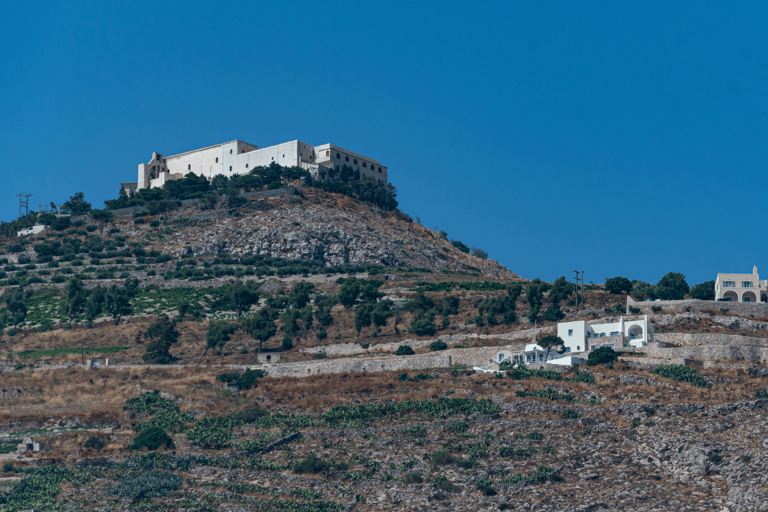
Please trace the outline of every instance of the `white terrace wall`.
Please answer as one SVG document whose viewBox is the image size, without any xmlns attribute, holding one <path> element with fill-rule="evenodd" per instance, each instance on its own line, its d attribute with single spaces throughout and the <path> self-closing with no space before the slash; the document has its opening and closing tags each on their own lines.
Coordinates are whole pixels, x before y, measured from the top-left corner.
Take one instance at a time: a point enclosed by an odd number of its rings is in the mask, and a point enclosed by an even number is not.
<svg viewBox="0 0 768 512">
<path fill-rule="evenodd" d="M 414 369 L 422 369 L 439 367 L 444 368 L 459 366 L 487 366 L 490 362 L 494 362 L 495 355 L 501 350 L 510 350 L 506 347 L 489 347 L 466 349 L 452 349 L 426 355 L 404 356 L 393 356 L 377 358 L 325 360 L 308 362 L 279 364 L 266 368 L 270 377 L 278 377 L 287 376 L 300 377 L 323 373 L 391 371 Z"/>
<path fill-rule="evenodd" d="M 746 346 L 768 347 L 768 338 L 759 338 L 735 335 L 721 334 L 669 333 L 657 334 L 656 337 L 657 341 L 671 343 L 680 346 L 696 346 L 719 345 Z"/>
<path fill-rule="evenodd" d="M 640 313 L 633 314 L 654 314 L 653 307 L 661 307 L 663 312 L 686 312 L 688 307 L 690 311 L 700 311 L 706 309 L 713 309 L 719 312 L 723 309 L 727 309 L 728 312 L 746 316 L 751 315 L 762 317 L 768 317 L 768 303 L 749 303 L 695 300 L 665 301 L 660 301 L 638 302 L 627 296 L 627 313 L 630 314 L 630 307 L 636 308 L 640 309 Z"/>
</svg>

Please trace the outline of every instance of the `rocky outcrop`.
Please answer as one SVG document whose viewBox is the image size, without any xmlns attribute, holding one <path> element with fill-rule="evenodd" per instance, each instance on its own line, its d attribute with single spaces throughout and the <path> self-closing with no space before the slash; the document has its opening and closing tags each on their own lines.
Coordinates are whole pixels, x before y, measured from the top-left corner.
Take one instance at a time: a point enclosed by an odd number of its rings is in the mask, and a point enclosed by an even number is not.
<svg viewBox="0 0 768 512">
<path fill-rule="evenodd" d="M 260 203 L 269 203 L 269 207 L 258 208 L 248 205 L 236 216 L 226 212 L 214 221 L 195 226 L 183 227 L 156 249 L 177 256 L 188 254 L 197 256 L 212 255 L 224 252 L 236 257 L 255 255 L 321 262 L 328 266 L 347 264 L 357 265 L 372 264 L 393 267 L 414 267 L 458 271 L 479 271 L 488 277 L 509 278 L 518 276 L 494 260 L 479 258 L 461 251 L 433 231 L 409 220 L 406 216 L 396 212 L 386 212 L 371 205 L 342 196 L 305 188 L 303 198 L 259 199 Z M 174 213 L 177 218 L 195 216 L 194 207 Z"/>
</svg>

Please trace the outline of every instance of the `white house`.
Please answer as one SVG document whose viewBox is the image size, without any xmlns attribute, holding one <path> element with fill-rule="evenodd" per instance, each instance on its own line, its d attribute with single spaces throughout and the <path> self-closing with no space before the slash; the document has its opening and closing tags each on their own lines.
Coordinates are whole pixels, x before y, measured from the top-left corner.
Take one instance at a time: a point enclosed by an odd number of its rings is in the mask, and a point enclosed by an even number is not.
<svg viewBox="0 0 768 512">
<path fill-rule="evenodd" d="M 34 225 L 34 226 L 22 230 L 17 232 L 17 237 L 27 236 L 37 234 L 45 230 L 47 226 L 43 225 Z"/>
<path fill-rule="evenodd" d="M 549 355 L 546 354 L 547 350 L 535 344 L 528 344 L 523 352 L 514 352 L 506 350 L 499 351 L 497 355 L 496 363 L 500 364 L 505 361 L 509 362 L 513 365 L 519 363 L 523 363 L 527 364 L 538 363 L 551 362 L 556 359 L 564 357 L 553 349 L 549 351 Z"/>
<path fill-rule="evenodd" d="M 752 274 L 724 273 L 718 273 L 715 283 L 715 299 L 718 300 L 738 302 L 768 302 L 768 280 L 760 280 L 757 267 L 754 265 Z"/>
<path fill-rule="evenodd" d="M 654 341 L 653 334 L 653 327 L 646 316 L 641 320 L 635 320 L 625 321 L 622 316 L 619 322 L 593 325 L 585 321 L 558 322 L 558 336 L 564 341 L 566 352 L 587 352 L 604 346 L 617 349 L 629 346 L 640 347 Z"/>
</svg>

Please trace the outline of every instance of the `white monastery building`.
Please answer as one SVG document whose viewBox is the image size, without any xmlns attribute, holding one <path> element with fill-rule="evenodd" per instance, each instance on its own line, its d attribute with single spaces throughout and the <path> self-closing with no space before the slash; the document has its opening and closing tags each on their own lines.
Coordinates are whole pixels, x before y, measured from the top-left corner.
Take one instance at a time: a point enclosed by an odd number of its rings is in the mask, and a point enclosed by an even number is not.
<svg viewBox="0 0 768 512">
<path fill-rule="evenodd" d="M 315 174 L 322 168 L 331 168 L 347 166 L 360 172 L 361 178 L 370 177 L 382 183 L 387 183 L 387 168 L 377 160 L 352 152 L 331 144 L 315 146 L 296 140 L 260 149 L 256 145 L 238 140 L 224 143 L 170 156 L 164 156 L 160 153 L 153 152 L 150 162 L 138 164 L 138 179 L 136 183 L 121 183 L 122 188 L 129 192 L 147 188 L 162 187 L 166 181 L 178 179 L 191 172 L 210 179 L 219 174 L 229 177 L 246 174 L 255 167 L 268 166 L 273 162 L 286 167 L 301 167 Z"/>
<path fill-rule="evenodd" d="M 566 352 L 587 352 L 602 347 L 608 347 L 616 349 L 628 347 L 640 347 L 654 341 L 653 328 L 646 315 L 642 320 L 625 321 L 622 316 L 619 322 L 592 325 L 585 321 L 575 321 L 558 323 L 558 335 L 564 342 Z"/>
<path fill-rule="evenodd" d="M 757 267 L 754 265 L 752 274 L 722 273 L 718 273 L 715 283 L 715 299 L 720 300 L 738 302 L 768 302 L 768 280 L 760 280 Z"/>
</svg>

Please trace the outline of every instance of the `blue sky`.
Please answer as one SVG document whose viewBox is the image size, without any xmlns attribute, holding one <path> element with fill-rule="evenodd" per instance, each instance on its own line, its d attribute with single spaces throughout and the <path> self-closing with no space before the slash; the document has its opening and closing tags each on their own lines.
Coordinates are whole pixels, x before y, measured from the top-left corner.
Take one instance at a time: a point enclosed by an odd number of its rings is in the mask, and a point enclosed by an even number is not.
<svg viewBox="0 0 768 512">
<path fill-rule="evenodd" d="M 768 270 L 764 237 L 768 102 L 766 3 L 644 2 L 634 6 L 608 2 L 177 2 L 21 2 L 5 6 L 0 25 L 2 76 L 0 83 L 0 220 L 12 220 L 18 215 L 18 192 L 32 194 L 30 205 L 62 202 L 79 190 L 96 206 L 117 195 L 119 181 L 136 181 L 137 163 L 149 161 L 152 151 L 173 154 L 238 138 L 263 147 L 295 139 L 317 145 L 329 142 L 378 159 L 388 166 L 403 210 L 471 246 L 477 246 L 524 277 L 550 279 L 584 269 L 586 283 L 618 275 L 654 282 L 671 270 L 685 273 L 690 284 L 714 278 L 717 272 L 750 272 L 753 264 Z"/>
</svg>

